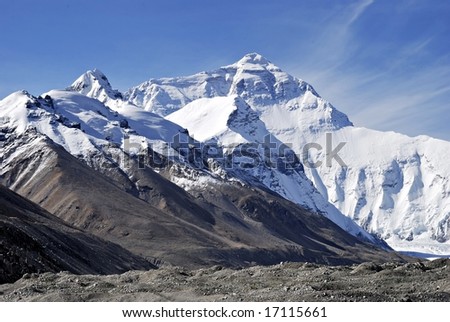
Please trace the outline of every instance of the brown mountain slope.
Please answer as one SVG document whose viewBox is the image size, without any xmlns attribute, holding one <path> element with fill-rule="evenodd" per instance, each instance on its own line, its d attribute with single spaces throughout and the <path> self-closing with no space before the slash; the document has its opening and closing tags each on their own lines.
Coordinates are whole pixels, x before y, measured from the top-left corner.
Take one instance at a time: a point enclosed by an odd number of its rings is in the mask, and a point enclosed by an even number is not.
<svg viewBox="0 0 450 322">
<path fill-rule="evenodd" d="M 148 262 L 117 245 L 71 227 L 56 217 L 47 212 L 42 208 L 0 185 L 0 283 L 12 282 L 20 278 L 24 273 L 69 271 L 78 274 L 111 274 L 124 272 L 133 269 L 141 269 L 145 270 L 155 267 Z"/>
</svg>

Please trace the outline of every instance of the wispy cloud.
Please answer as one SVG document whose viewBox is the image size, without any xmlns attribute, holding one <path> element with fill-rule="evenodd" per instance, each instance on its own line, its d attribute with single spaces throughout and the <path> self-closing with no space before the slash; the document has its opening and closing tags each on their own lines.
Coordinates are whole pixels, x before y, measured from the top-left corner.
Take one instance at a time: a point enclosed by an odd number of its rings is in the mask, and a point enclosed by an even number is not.
<svg viewBox="0 0 450 322">
<path fill-rule="evenodd" d="M 352 106 L 350 113 L 357 124 L 382 130 L 394 130 L 412 135 L 427 134 L 441 138 L 449 139 L 448 126 L 450 119 L 448 100 L 450 93 L 450 85 L 445 86 L 450 78 L 450 68 L 436 67 L 425 72 L 418 73 L 412 77 L 399 76 L 395 79 L 386 80 L 369 84 L 370 88 L 365 87 L 363 92 L 353 98 L 349 98 L 346 104 Z M 355 106 L 351 100 L 359 101 L 361 105 Z"/>
<path fill-rule="evenodd" d="M 366 0 L 355 4 L 354 7 L 354 9 L 350 11 L 351 13 L 350 18 L 348 21 L 348 25 L 350 25 L 359 18 L 370 5 L 374 3 L 374 0 Z"/>
<path fill-rule="evenodd" d="M 447 63 L 450 59 L 444 54 L 429 54 L 439 40 L 435 34 L 409 35 L 399 35 L 401 41 L 388 41 L 389 33 L 397 30 L 387 28 L 386 41 L 375 42 L 368 36 L 361 38 L 364 32 L 363 26 L 371 26 L 366 19 L 371 19 L 371 7 L 378 3 L 372 0 L 364 0 L 348 5 L 345 9 L 345 15 L 340 15 L 342 8 L 336 8 L 335 18 L 330 19 L 320 35 L 320 47 L 309 48 L 314 61 L 302 62 L 295 66 L 290 66 L 295 74 L 309 82 L 327 99 L 348 115 L 356 125 L 382 130 L 392 130 L 411 135 L 426 134 L 445 139 L 450 140 L 448 125 L 450 121 L 449 105 L 450 91 L 450 67 Z M 413 22 L 394 16 L 398 20 L 393 23 L 394 28 Z"/>
<path fill-rule="evenodd" d="M 337 69 L 348 61 L 359 47 L 359 43 L 352 41 L 352 26 L 368 9 L 374 2 L 374 0 L 363 0 L 352 3 L 344 7 L 331 7 L 328 15 L 325 21 L 320 22 L 320 31 L 313 35 L 313 38 L 307 46 L 303 41 L 300 45 L 299 51 L 307 51 L 307 55 L 301 55 L 306 60 L 299 66 L 289 66 L 292 68 L 300 70 L 307 74 L 311 73 L 320 77 L 325 76 L 333 69 Z"/>
</svg>

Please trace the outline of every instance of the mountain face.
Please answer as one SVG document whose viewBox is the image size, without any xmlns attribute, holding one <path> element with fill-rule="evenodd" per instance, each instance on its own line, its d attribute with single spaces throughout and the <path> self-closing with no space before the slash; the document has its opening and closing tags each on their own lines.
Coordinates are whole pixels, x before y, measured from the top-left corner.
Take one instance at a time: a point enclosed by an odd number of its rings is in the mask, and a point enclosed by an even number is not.
<svg viewBox="0 0 450 322">
<path fill-rule="evenodd" d="M 329 168 L 307 169 L 317 187 L 322 187 L 322 193 L 337 207 L 367 230 L 376 234 L 383 238 L 395 249 L 428 253 L 449 254 L 450 222 L 450 187 L 449 180 L 450 168 L 447 159 L 450 155 L 450 143 L 424 136 L 412 138 L 393 132 L 385 133 L 362 128 L 348 127 L 333 132 L 334 142 L 347 142 L 341 154 L 342 159 L 348 164 L 348 168 L 341 168 L 335 163 Z M 325 142 L 323 135 L 316 138 L 317 142 Z"/>
<path fill-rule="evenodd" d="M 1 181 L 6 186 L 37 203 L 50 212 L 81 229 L 116 243 L 141 256 L 173 264 L 196 266 L 215 263 L 225 265 L 268 264 L 283 260 L 302 260 L 336 263 L 376 260 L 393 255 L 367 245 L 366 241 L 387 248 L 381 237 L 396 249 L 438 253 L 450 252 L 449 234 L 449 169 L 445 162 L 450 143 L 425 137 L 411 138 L 395 133 L 382 133 L 355 127 L 346 116 L 317 94 L 311 85 L 284 72 L 259 54 L 249 54 L 234 64 L 187 77 L 152 79 L 122 94 L 112 88 L 105 75 L 97 70 L 86 72 L 63 92 L 54 90 L 37 97 L 25 92 L 15 92 L 0 102 L 2 153 Z M 333 155 L 333 148 L 339 156 L 326 163 L 327 154 Z"/>
<path fill-rule="evenodd" d="M 232 108 L 235 97 L 245 102 L 264 124 L 264 128 L 277 140 L 291 147 L 305 165 L 305 173 L 326 200 L 369 232 L 383 238 L 395 249 L 429 253 L 450 254 L 450 198 L 450 168 L 447 162 L 450 152 L 450 143 L 423 136 L 412 138 L 393 132 L 384 133 L 354 126 L 347 117 L 318 95 L 310 85 L 287 74 L 258 54 L 248 54 L 236 63 L 216 70 L 185 77 L 153 79 L 129 90 L 124 96 L 128 101 L 175 121 L 192 131 L 194 123 L 185 121 L 188 114 L 181 111 L 193 111 L 192 104 L 203 105 L 206 99 L 219 99 L 231 98 L 227 108 Z M 327 133 L 331 133 L 331 150 L 341 143 L 345 143 L 339 154 L 345 165 L 334 162 L 329 166 L 325 165 Z M 243 134 L 229 128 L 218 136 L 227 144 L 233 139 L 242 140 Z M 196 131 L 196 136 L 201 140 L 210 137 L 211 128 Z M 321 149 L 310 148 L 306 158 L 304 148 L 309 143 L 319 143 Z M 306 166 L 321 160 L 323 165 L 316 167 Z M 299 202 L 294 197 L 284 194 L 290 201 Z M 221 106 L 222 102 L 216 101 L 212 105 Z M 240 133 L 233 138 L 230 133 Z M 197 114 L 197 121 L 204 117 Z M 254 139 L 244 136 L 247 141 Z M 246 132 L 245 126 L 240 129 Z"/>
<path fill-rule="evenodd" d="M 255 68 L 254 62 L 262 60 L 268 68 L 286 82 L 292 78 L 300 87 L 299 92 L 315 92 L 308 84 L 296 80 L 258 55 L 248 55 L 237 63 L 208 74 L 222 73 L 222 81 L 214 75 L 215 83 L 207 88 L 217 86 L 223 89 L 227 87 L 233 94 L 223 97 L 226 100 L 220 103 L 223 108 L 217 108 L 208 114 L 212 117 L 224 122 L 223 126 L 233 128 L 227 139 L 222 136 L 221 140 L 211 140 L 205 145 L 204 136 L 220 134 L 221 129 L 216 129 L 216 125 L 211 126 L 210 122 L 205 122 L 204 115 L 195 114 L 199 121 L 204 123 L 203 130 L 209 127 L 212 131 L 192 131 L 197 126 L 186 126 L 186 122 L 179 123 L 179 125 L 163 123 L 163 119 L 154 113 L 138 107 L 143 102 L 132 100 L 127 102 L 117 99 L 113 96 L 96 95 L 96 93 L 108 93 L 112 91 L 108 81 L 105 89 L 98 87 L 98 82 L 92 80 L 90 70 L 83 75 L 68 88 L 72 91 L 81 88 L 96 88 L 96 91 L 77 90 L 82 94 L 104 102 L 108 107 L 126 118 L 131 124 L 128 134 L 130 145 L 137 146 L 145 142 L 145 148 L 150 148 L 161 154 L 169 154 L 175 157 L 177 162 L 186 162 L 200 170 L 200 176 L 189 175 L 188 181 L 184 172 L 181 179 L 174 171 L 169 175 L 169 179 L 187 190 L 199 184 L 204 184 L 202 180 L 212 175 L 223 179 L 241 181 L 251 185 L 266 187 L 296 203 L 313 211 L 323 214 L 345 230 L 354 235 L 374 243 L 381 244 L 379 240 L 362 229 L 350 219 L 344 216 L 331 204 L 324 199 L 303 172 L 303 167 L 294 152 L 273 136 L 259 118 L 259 113 L 253 110 L 239 95 L 250 95 L 250 91 L 241 91 L 230 78 L 242 83 L 246 73 L 262 74 L 264 78 L 271 79 L 270 73 L 260 68 Z M 263 146 L 255 151 L 259 160 L 265 160 L 256 166 L 249 165 L 242 159 L 249 159 L 249 156 L 241 156 L 253 149 L 252 143 L 265 144 L 265 140 L 281 149 L 283 155 L 274 154 L 267 164 L 265 155 L 268 146 Z M 195 92 L 194 97 L 200 94 L 197 81 L 194 83 L 180 78 L 175 82 L 184 84 L 183 97 L 180 102 L 191 101 L 187 93 Z M 261 90 L 260 99 L 267 103 L 276 104 L 277 99 L 285 99 L 279 94 L 285 90 L 283 85 L 272 86 L 268 79 L 265 84 L 272 87 L 271 91 L 275 93 L 272 100 Z M 177 148 L 178 143 L 187 143 L 201 153 L 196 157 L 179 155 L 188 149 Z M 212 155 L 203 153 L 205 147 L 209 147 L 211 143 L 220 145 L 221 155 Z M 348 120 L 327 103 L 321 100 L 322 108 L 332 110 L 348 122 Z M 165 108 L 174 109 L 179 107 L 160 100 L 159 104 Z M 154 136 L 162 131 L 168 133 L 156 143 Z M 52 91 L 51 97 L 71 94 Z M 221 97 L 215 97 L 213 101 L 206 103 L 209 107 L 214 105 Z M 149 129 L 141 130 L 143 124 L 148 124 Z M 117 141 L 123 150 L 127 146 Z M 195 109 L 197 102 L 191 102 L 195 106 L 188 109 Z M 234 146 L 224 148 L 224 143 Z M 220 84 L 226 79 L 227 85 Z M 210 92 L 218 93 L 219 89 Z M 185 119 L 193 120 L 193 116 Z M 282 164 L 289 162 L 287 167 Z M 104 135 L 111 139 L 111 135 Z"/>
<path fill-rule="evenodd" d="M 1 101 L 3 144 L 0 156 L 2 164 L 0 181 L 11 189 L 37 203 L 48 211 L 79 229 L 120 245 L 130 252 L 154 262 L 194 267 L 217 264 L 229 266 L 241 266 L 253 264 L 273 264 L 282 261 L 305 261 L 332 264 L 355 263 L 365 261 L 404 260 L 393 253 L 384 251 L 350 235 L 326 218 L 287 200 L 261 185 L 249 185 L 245 178 L 234 177 L 213 160 L 190 160 L 193 155 L 173 145 L 165 146 L 164 136 L 172 131 L 184 142 L 195 144 L 199 143 L 188 136 L 185 129 L 147 111 L 134 111 L 132 106 L 122 105 L 127 113 L 136 112 L 137 116 L 148 115 L 148 121 L 137 124 L 142 128 L 133 129 L 134 119 L 127 119 L 128 126 L 121 126 L 119 121 L 125 117 L 94 99 L 69 91 L 52 91 L 38 98 L 25 92 L 17 92 Z M 136 140 L 130 143 L 125 142 L 131 137 Z M 133 143 L 132 149 L 124 146 Z M 159 149 L 163 155 L 151 148 Z"/>
<path fill-rule="evenodd" d="M 146 270 L 156 267 L 145 260 L 114 244 L 100 239 L 68 225 L 61 220 L 47 212 L 40 207 L 0 185 L 0 254 L 1 258 L 0 267 L 0 283 L 13 282 L 21 277 L 26 273 L 69 271 L 78 274 L 118 274 L 132 269 L 139 270 Z"/>
</svg>

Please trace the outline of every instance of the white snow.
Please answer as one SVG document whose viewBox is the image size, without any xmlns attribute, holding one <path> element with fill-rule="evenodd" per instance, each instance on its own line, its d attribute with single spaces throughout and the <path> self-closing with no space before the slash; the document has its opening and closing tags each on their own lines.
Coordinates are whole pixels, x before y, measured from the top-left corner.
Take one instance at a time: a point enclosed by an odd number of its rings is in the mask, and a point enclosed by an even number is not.
<svg viewBox="0 0 450 322">
<path fill-rule="evenodd" d="M 232 96 L 199 99 L 188 104 L 180 110 L 169 115 L 165 118 L 187 129 L 192 137 L 201 142 L 210 141 L 214 141 L 219 143 L 223 146 L 234 146 L 238 144 L 252 142 L 263 142 L 265 136 L 269 134 L 263 122 L 259 120 L 257 115 L 238 95 L 230 95 Z"/>
<path fill-rule="evenodd" d="M 11 128 L 16 129 L 17 132 L 22 133 L 27 129 L 29 125 L 28 118 L 28 113 L 26 105 L 30 100 L 31 95 L 24 91 L 19 91 L 11 94 L 2 100 L 0 102 L 0 120 L 2 124 L 2 128 L 8 126 Z"/>
<path fill-rule="evenodd" d="M 231 114 L 237 110 L 237 106 L 234 104 L 237 97 L 231 97 L 202 98 L 186 105 L 183 109 L 168 116 L 167 119 L 188 129 L 191 136 L 200 141 L 207 141 L 216 138 L 230 135 L 232 131 L 228 128 L 228 122 Z M 231 138 L 231 142 L 238 143 L 242 143 L 246 140 L 236 132 Z"/>
</svg>

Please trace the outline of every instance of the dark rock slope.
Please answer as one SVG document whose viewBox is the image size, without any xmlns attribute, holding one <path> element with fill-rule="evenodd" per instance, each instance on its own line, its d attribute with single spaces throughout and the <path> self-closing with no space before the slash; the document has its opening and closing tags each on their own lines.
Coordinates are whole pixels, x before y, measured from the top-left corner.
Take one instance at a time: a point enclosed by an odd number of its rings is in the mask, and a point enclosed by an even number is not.
<svg viewBox="0 0 450 322">
<path fill-rule="evenodd" d="M 152 264 L 117 245 L 103 240 L 70 226 L 33 203 L 0 185 L 0 283 L 12 282 L 22 277 L 25 273 L 69 271 L 76 274 L 111 274 L 124 272 L 131 269 L 146 270 L 154 267 Z"/>
</svg>

